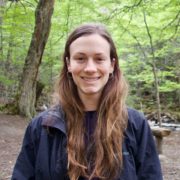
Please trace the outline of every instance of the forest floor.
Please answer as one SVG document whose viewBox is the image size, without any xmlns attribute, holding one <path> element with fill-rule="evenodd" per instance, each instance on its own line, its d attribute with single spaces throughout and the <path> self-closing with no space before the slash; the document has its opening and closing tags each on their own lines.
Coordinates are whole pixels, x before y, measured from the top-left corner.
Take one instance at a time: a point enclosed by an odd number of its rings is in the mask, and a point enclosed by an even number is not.
<svg viewBox="0 0 180 180">
<path fill-rule="evenodd" d="M 0 180 L 9 180 L 11 177 L 12 170 L 17 156 L 20 149 L 21 144 L 24 133 L 26 127 L 28 122 L 23 119 L 22 117 L 13 115 L 0 114 Z M 180 178 L 180 131 L 173 131 L 168 137 L 164 138 L 163 147 L 163 156 L 160 157 L 163 172 L 164 180 L 179 180 Z"/>
</svg>

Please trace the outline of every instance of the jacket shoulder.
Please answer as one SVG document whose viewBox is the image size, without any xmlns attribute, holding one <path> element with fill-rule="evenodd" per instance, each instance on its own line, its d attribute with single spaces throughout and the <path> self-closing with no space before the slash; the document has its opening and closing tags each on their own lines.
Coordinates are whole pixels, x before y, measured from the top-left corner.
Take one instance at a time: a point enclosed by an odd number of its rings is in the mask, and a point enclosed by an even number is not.
<svg viewBox="0 0 180 180">
<path fill-rule="evenodd" d="M 143 126 L 144 122 L 146 125 L 147 121 L 143 113 L 137 110 L 132 108 L 128 108 L 128 124 L 131 125 L 136 129 L 138 129 Z"/>
<path fill-rule="evenodd" d="M 60 130 L 64 132 L 65 134 L 64 112 L 63 114 L 63 112 L 59 106 L 56 106 L 52 107 L 47 110 L 40 113 L 32 119 L 28 126 L 30 127 L 32 133 L 38 135 L 42 130 L 42 128 L 55 128 Z"/>
<path fill-rule="evenodd" d="M 146 136 L 147 134 L 151 134 L 150 128 L 148 123 L 147 120 L 142 112 L 139 112 L 139 111 L 132 108 L 128 108 L 128 125 L 125 133 L 129 140 L 130 138 L 131 142 L 133 142 L 136 144 L 132 145 L 132 146 L 136 147 L 137 143 L 139 143 L 141 140 L 142 136 Z"/>
</svg>

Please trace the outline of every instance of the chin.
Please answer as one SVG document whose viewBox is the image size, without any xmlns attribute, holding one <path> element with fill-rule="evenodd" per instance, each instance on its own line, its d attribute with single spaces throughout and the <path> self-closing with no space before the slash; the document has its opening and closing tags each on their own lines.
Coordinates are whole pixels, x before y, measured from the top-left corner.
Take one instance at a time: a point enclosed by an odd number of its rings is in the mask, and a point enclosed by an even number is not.
<svg viewBox="0 0 180 180">
<path fill-rule="evenodd" d="M 94 94 L 98 93 L 98 91 L 82 91 L 86 94 Z"/>
<path fill-rule="evenodd" d="M 102 91 L 98 90 L 84 90 L 84 92 L 83 90 L 84 94 L 91 95 L 98 94 Z"/>
</svg>

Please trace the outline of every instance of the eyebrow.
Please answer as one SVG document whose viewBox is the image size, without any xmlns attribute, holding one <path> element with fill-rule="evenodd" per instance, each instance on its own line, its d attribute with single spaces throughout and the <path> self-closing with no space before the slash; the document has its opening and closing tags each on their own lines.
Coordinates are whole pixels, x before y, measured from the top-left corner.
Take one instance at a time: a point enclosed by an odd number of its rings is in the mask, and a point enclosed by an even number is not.
<svg viewBox="0 0 180 180">
<path fill-rule="evenodd" d="M 102 53 L 97 53 L 94 55 L 105 55 Z"/>
<path fill-rule="evenodd" d="M 77 52 L 73 55 L 84 55 L 86 54 L 81 52 Z"/>
<path fill-rule="evenodd" d="M 86 55 L 86 53 L 80 52 L 76 52 L 75 55 Z M 100 52 L 101 53 L 95 53 L 95 55 L 103 55 L 104 57 L 104 54 Z"/>
</svg>

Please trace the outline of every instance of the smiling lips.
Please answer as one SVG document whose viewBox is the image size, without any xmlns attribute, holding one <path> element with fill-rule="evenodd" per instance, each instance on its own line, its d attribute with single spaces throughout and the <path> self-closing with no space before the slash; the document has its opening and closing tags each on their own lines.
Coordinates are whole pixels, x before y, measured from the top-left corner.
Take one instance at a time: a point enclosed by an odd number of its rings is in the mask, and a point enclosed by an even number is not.
<svg viewBox="0 0 180 180">
<path fill-rule="evenodd" d="M 92 82 L 96 81 L 100 79 L 100 77 L 80 77 L 87 82 Z"/>
</svg>

